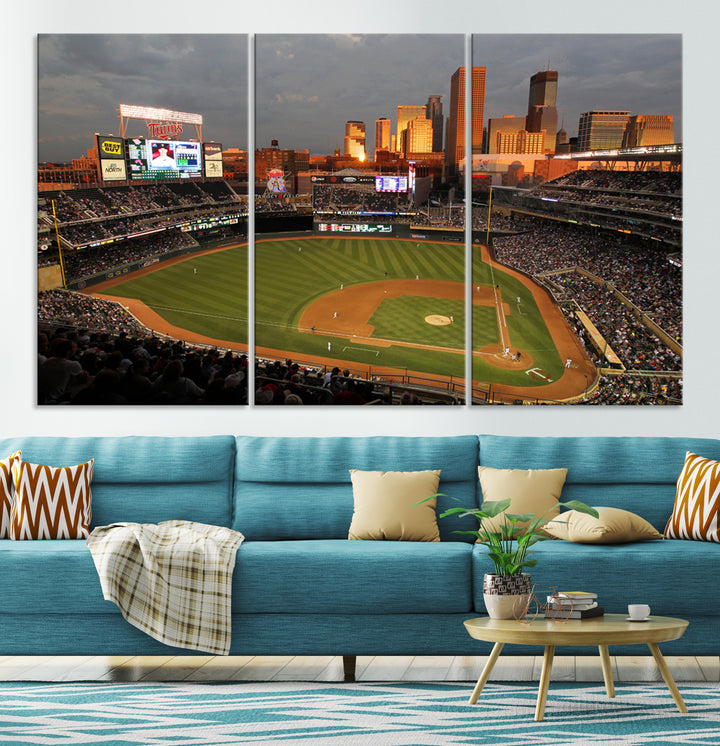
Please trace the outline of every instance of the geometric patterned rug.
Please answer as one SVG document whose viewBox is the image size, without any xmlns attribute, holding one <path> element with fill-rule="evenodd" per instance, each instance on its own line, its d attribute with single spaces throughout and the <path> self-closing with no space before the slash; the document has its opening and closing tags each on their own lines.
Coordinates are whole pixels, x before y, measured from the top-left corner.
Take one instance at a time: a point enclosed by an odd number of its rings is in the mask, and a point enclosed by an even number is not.
<svg viewBox="0 0 720 746">
<path fill-rule="evenodd" d="M 21 744 L 131 746 L 182 746 L 297 743 L 315 746 L 438 746 L 464 744 L 583 746 L 588 743 L 605 746 L 681 744 L 715 746 L 720 742 L 720 684 L 682 683 L 679 688 L 690 712 L 679 713 L 664 683 L 618 683 L 614 700 L 606 697 L 603 683 L 551 683 L 543 722 L 533 721 L 538 683 L 489 682 L 475 705 L 466 704 L 473 687 L 472 683 L 332 683 L 276 682 L 202 683 L 64 683 L 4 682 L 0 684 L 0 745 Z"/>
</svg>

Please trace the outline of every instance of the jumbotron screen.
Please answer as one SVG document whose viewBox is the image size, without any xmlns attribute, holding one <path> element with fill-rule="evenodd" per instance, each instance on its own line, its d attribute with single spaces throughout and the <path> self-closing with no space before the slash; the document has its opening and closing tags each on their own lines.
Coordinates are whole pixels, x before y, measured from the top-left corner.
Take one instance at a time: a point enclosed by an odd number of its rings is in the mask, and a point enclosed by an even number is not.
<svg viewBox="0 0 720 746">
<path fill-rule="evenodd" d="M 197 142 L 171 141 L 167 140 L 151 140 L 140 137 L 127 140 L 127 151 L 129 172 L 131 180 L 193 178 L 202 176 L 202 170 L 201 143 Z"/>
<path fill-rule="evenodd" d="M 375 192 L 408 192 L 408 176 L 376 176 L 375 181 Z"/>
</svg>

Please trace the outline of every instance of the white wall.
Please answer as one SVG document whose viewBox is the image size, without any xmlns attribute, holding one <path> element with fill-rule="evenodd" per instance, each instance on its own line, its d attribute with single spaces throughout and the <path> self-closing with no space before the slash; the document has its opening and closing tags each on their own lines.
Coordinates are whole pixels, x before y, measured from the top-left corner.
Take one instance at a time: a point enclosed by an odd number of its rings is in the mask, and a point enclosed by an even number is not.
<svg viewBox="0 0 720 746">
<path fill-rule="evenodd" d="M 517 434 L 690 435 L 720 438 L 720 349 L 716 322 L 720 289 L 717 186 L 719 99 L 716 82 L 718 11 L 696 0 L 683 3 L 606 0 L 589 13 L 576 3 L 555 5 L 528 0 L 503 4 L 478 0 L 420 0 L 392 5 L 383 0 L 348 5 L 337 0 L 274 0 L 270 3 L 218 1 L 206 5 L 180 0 L 168 5 L 129 1 L 109 4 L 85 0 L 38 0 L 12 6 L 19 20 L 6 19 L 2 47 L 3 92 L 1 177 L 2 241 L 0 245 L 0 317 L 4 323 L 0 370 L 0 437 L 27 434 L 77 435 L 196 434 L 373 435 L 377 434 L 438 435 L 477 433 Z M 682 407 L 492 407 L 294 408 L 40 408 L 35 405 L 35 299 L 36 33 L 133 33 L 160 32 L 312 33 L 324 32 L 405 33 L 492 33 L 533 32 L 684 33 L 684 115 L 683 119 L 685 216 L 684 335 L 685 402 Z M 166 18 L 197 19 L 197 26 L 152 27 L 153 10 Z"/>
</svg>

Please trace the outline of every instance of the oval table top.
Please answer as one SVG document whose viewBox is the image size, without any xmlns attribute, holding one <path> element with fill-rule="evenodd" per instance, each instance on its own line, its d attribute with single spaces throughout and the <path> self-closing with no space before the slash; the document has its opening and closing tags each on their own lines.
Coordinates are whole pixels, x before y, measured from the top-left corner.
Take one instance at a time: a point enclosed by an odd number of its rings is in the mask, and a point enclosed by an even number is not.
<svg viewBox="0 0 720 746">
<path fill-rule="evenodd" d="M 561 645 L 599 645 L 656 643 L 680 638 L 689 624 L 686 620 L 676 618 L 651 615 L 646 621 L 630 622 L 625 614 L 605 614 L 604 616 L 585 619 L 572 619 L 560 621 L 538 617 L 531 621 L 511 619 L 501 620 L 484 617 L 465 620 L 464 625 L 473 638 L 485 641 L 520 644 Z"/>
</svg>

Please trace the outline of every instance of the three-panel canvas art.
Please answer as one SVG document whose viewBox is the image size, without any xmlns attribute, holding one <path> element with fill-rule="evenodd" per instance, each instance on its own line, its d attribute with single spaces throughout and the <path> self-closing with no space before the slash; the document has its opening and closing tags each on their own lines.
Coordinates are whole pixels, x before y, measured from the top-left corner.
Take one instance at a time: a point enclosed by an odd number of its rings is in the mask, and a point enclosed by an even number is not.
<svg viewBox="0 0 720 746">
<path fill-rule="evenodd" d="M 38 405 L 392 406 L 397 405 L 680 405 L 682 401 L 682 80 L 680 35 L 444 35 L 440 34 L 50 35 L 38 37 Z"/>
</svg>

